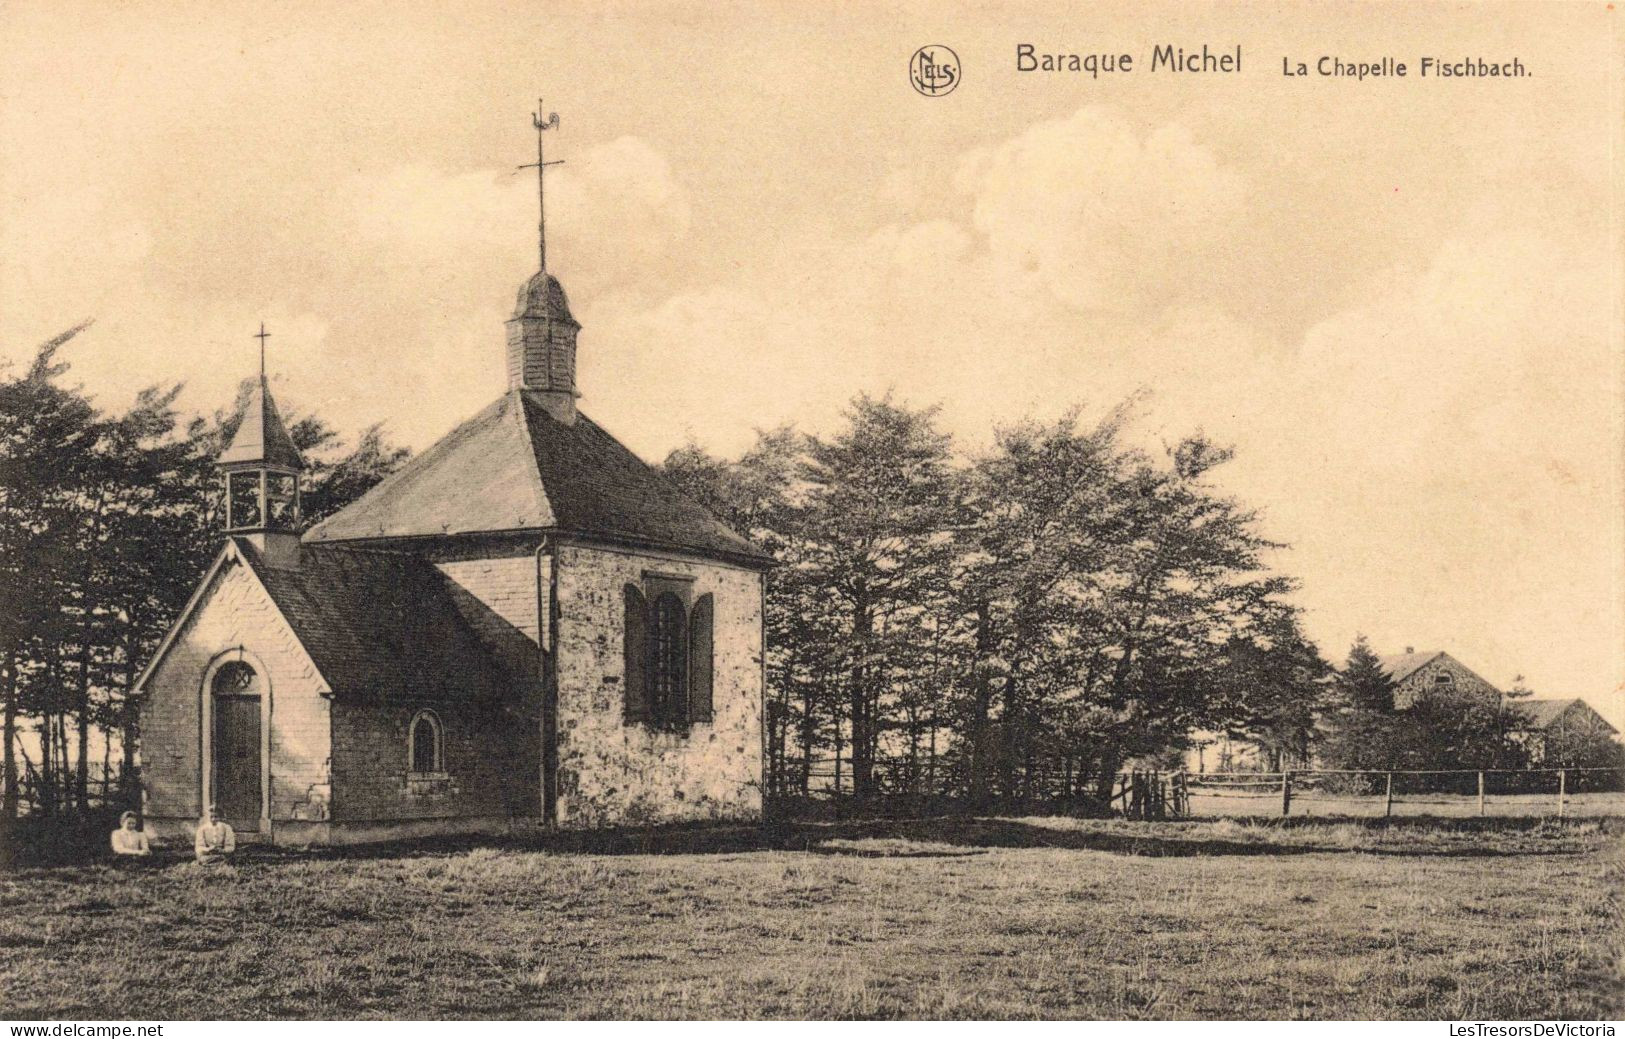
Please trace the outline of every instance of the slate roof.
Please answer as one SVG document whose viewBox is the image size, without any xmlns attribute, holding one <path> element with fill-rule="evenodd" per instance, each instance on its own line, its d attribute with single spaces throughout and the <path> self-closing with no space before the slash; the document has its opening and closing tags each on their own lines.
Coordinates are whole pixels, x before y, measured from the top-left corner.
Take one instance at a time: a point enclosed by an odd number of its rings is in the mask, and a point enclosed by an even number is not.
<svg viewBox="0 0 1625 1039">
<path fill-rule="evenodd" d="M 513 389 L 405 465 L 351 505 L 311 529 L 303 538 L 308 545 L 347 541 L 535 529 L 645 546 L 676 549 L 758 565 L 770 565 L 771 557 L 735 533 L 583 414 L 572 425 L 557 420 L 529 390 Z"/>
<path fill-rule="evenodd" d="M 1442 654 L 1442 651 L 1425 651 L 1396 654 L 1378 655 L 1378 662 L 1394 683 L 1402 682 L 1421 668 Z"/>
<path fill-rule="evenodd" d="M 218 459 L 219 464 L 244 463 L 261 463 L 299 470 L 304 468 L 303 460 L 280 416 L 263 374 L 251 395 L 241 421 L 231 442 Z"/>
<path fill-rule="evenodd" d="M 1595 715 L 1595 710 L 1581 698 L 1543 698 L 1512 701 L 1507 702 L 1507 708 L 1523 717 L 1525 728 L 1531 730 L 1542 730 L 1550 727 L 1577 704 Z M 1612 731 L 1614 727 L 1598 714 L 1595 720 L 1601 721 Z"/>
<path fill-rule="evenodd" d="M 233 539 L 337 697 L 485 699 L 499 697 L 516 685 L 457 609 L 448 579 L 431 563 L 409 554 L 326 546 L 303 546 L 298 569 L 268 567 L 251 542 Z"/>
</svg>

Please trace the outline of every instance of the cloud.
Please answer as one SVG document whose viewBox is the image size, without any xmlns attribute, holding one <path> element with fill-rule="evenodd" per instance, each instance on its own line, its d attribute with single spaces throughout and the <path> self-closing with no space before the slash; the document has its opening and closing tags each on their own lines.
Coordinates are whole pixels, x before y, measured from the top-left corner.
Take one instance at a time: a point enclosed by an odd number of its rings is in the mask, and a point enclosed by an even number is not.
<svg viewBox="0 0 1625 1039">
<path fill-rule="evenodd" d="M 1605 257 L 1545 232 L 1512 228 L 1461 235 L 1444 242 L 1422 269 L 1412 272 L 1388 272 L 1368 285 L 1366 298 L 1312 326 L 1305 335 L 1299 358 L 1306 392 L 1316 400 L 1324 434 L 1340 439 L 1350 463 L 1372 472 L 1426 474 L 1439 478 L 1487 469 L 1530 469 L 1554 462 L 1569 468 L 1587 469 L 1614 425 L 1616 343 L 1608 327 L 1609 272 Z"/>
<path fill-rule="evenodd" d="M 515 271 L 535 270 L 537 188 L 534 171 L 448 171 L 408 164 L 378 177 L 354 177 L 340 197 L 360 238 L 388 249 L 394 257 L 434 269 L 499 267 L 507 271 L 503 281 L 516 281 Z M 664 156 L 642 139 L 623 137 L 570 157 L 566 166 L 550 168 L 547 176 L 549 266 L 566 275 L 574 291 L 599 291 L 642 276 L 688 234 L 691 216 L 687 195 Z"/>
<path fill-rule="evenodd" d="M 973 200 L 973 221 L 997 263 L 1038 276 L 1059 301 L 1076 310 L 1134 311 L 1176 298 L 1225 275 L 1227 237 L 1238 230 L 1247 205 L 1242 175 L 1222 162 L 1185 127 L 1174 122 L 1142 135 L 1121 115 L 1101 106 L 1088 106 L 1067 119 L 1042 122 L 995 147 L 977 150 L 962 159 L 956 181 Z"/>
<path fill-rule="evenodd" d="M 109 192 L 102 188 L 63 186 L 26 191 L 14 184 L 0 196 L 4 212 L 4 248 L 0 250 L 0 299 L 8 301 L 7 309 L 22 310 L 26 300 L 30 311 L 56 315 L 55 322 L 65 328 L 80 319 L 127 306 L 139 297 L 140 267 L 153 249 L 153 236 L 145 224 L 120 211 Z M 40 327 L 29 330 L 42 339 L 62 329 Z"/>
<path fill-rule="evenodd" d="M 967 210 L 850 237 L 807 242 L 774 266 L 638 307 L 626 298 L 607 303 L 582 340 L 589 408 L 654 456 L 689 429 L 719 451 L 737 451 L 749 440 L 749 427 L 788 419 L 827 429 L 853 392 L 895 387 L 915 403 L 942 402 L 944 421 L 968 447 L 984 442 L 993 422 L 1055 414 L 1076 401 L 1097 413 L 1143 387 L 1151 392 L 1134 435 L 1150 447 L 1201 428 L 1241 449 L 1223 477 L 1227 489 L 1263 509 L 1266 532 L 1295 545 L 1279 564 L 1303 579 L 1311 630 L 1335 656 L 1362 630 L 1382 645 L 1449 645 L 1497 681 L 1521 671 L 1544 683 L 1616 668 L 1620 595 L 1618 357 L 1610 320 L 1607 244 L 1538 210 L 1488 229 L 1463 223 L 1427 252 L 1355 280 L 1328 281 L 1321 296 L 1326 312 L 1288 333 L 1227 295 L 1226 285 L 1255 275 L 1226 259 L 1247 215 L 1248 183 L 1176 123 L 1138 133 L 1121 118 L 1091 108 L 963 157 L 960 181 Z M 1574 647 L 1544 672 L 1552 644 Z M 1309 255 L 1301 273 L 1308 278 L 1329 261 Z M 1586 629 L 1614 634 L 1589 640 L 1568 637 Z"/>
</svg>

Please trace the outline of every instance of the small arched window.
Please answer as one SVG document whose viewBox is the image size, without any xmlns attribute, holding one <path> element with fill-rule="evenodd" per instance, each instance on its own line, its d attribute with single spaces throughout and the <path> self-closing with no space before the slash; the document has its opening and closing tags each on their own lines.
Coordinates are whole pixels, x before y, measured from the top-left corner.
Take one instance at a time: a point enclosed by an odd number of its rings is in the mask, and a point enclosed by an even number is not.
<svg viewBox="0 0 1625 1039">
<path fill-rule="evenodd" d="M 423 774 L 443 772 L 443 741 L 440 721 L 434 711 L 424 710 L 414 715 L 409 728 L 409 759 L 411 772 Z"/>
<path fill-rule="evenodd" d="M 1454 684 L 1454 676 L 1447 672 L 1441 672 L 1435 676 L 1434 680 L 1435 686 L 1448 686 Z"/>
</svg>

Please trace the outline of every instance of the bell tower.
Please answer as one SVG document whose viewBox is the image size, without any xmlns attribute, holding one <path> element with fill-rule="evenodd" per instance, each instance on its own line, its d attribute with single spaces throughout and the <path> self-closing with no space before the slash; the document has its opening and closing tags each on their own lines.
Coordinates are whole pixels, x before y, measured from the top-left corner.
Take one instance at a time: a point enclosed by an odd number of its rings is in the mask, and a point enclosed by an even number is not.
<svg viewBox="0 0 1625 1039">
<path fill-rule="evenodd" d="M 280 416 L 270 392 L 265 374 L 264 343 L 270 334 L 262 326 L 256 337 L 260 340 L 260 373 L 232 442 L 217 459 L 225 490 L 224 520 L 226 533 L 241 536 L 257 547 L 268 565 L 293 569 L 299 565 L 299 544 L 301 475 L 305 467 L 300 454 Z"/>
<path fill-rule="evenodd" d="M 548 273 L 545 228 L 545 172 L 548 167 L 562 164 L 562 160 L 546 161 L 544 154 L 544 133 L 559 126 L 557 112 L 544 116 L 541 100 L 532 121 L 537 133 L 537 163 L 519 167 L 537 169 L 539 213 L 538 235 L 539 269 L 520 290 L 513 316 L 507 323 L 506 366 L 509 390 L 530 390 L 556 420 L 572 425 L 576 419 L 575 359 L 577 337 L 581 327 L 571 315 L 565 294 L 557 279 Z"/>
<path fill-rule="evenodd" d="M 558 281 L 544 270 L 535 275 L 521 288 L 513 317 L 507 323 L 507 369 L 509 390 L 522 389 L 533 391 L 554 418 L 571 425 L 576 419 L 575 361 L 577 336 L 581 327 L 571 315 L 565 294 Z"/>
</svg>

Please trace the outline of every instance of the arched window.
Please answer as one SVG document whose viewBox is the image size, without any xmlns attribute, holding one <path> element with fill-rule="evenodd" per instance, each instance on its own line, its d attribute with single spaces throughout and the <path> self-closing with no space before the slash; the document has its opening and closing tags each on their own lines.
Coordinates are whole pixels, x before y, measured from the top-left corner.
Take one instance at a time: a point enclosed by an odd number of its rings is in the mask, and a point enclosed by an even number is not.
<svg viewBox="0 0 1625 1039">
<path fill-rule="evenodd" d="M 683 594 L 670 589 L 671 580 L 651 581 L 650 599 L 638 585 L 628 583 L 623 590 L 625 627 L 624 648 L 624 723 L 683 733 L 691 722 L 711 723 L 713 716 L 713 630 L 714 598 L 709 592 L 693 598 L 691 607 Z"/>
<path fill-rule="evenodd" d="M 225 662 L 216 670 L 211 683 L 211 692 L 216 695 L 246 695 L 255 693 L 256 673 L 251 665 L 245 662 L 239 660 Z"/>
<path fill-rule="evenodd" d="M 1447 672 L 1441 672 L 1434 677 L 1434 682 L 1436 686 L 1448 686 L 1454 684 L 1454 676 Z"/>
<path fill-rule="evenodd" d="M 409 728 L 409 756 L 411 772 L 423 774 L 443 772 L 443 745 L 441 725 L 437 716 L 433 711 L 423 710 L 414 715 Z"/>
<path fill-rule="evenodd" d="M 650 680 L 650 715 L 657 726 L 670 729 L 685 727 L 687 723 L 687 668 L 688 646 L 685 610 L 681 599 L 674 592 L 665 592 L 657 597 L 653 603 L 650 628 L 651 655 Z"/>
</svg>

